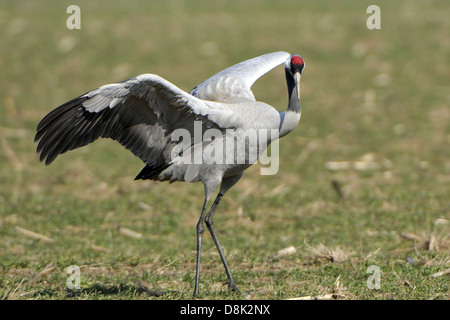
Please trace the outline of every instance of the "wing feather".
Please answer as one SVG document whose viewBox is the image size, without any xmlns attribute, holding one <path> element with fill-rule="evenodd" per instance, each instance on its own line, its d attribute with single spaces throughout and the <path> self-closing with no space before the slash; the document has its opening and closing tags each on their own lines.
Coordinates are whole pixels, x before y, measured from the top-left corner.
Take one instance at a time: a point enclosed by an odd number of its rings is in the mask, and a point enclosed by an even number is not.
<svg viewBox="0 0 450 320">
<path fill-rule="evenodd" d="M 247 100 L 255 101 L 255 98 L 250 88 L 256 80 L 274 68 L 284 63 L 290 57 L 289 53 L 280 51 L 262 55 L 258 57 L 241 62 L 224 70 L 209 78 L 194 88 L 190 93 L 202 99 L 214 101 L 227 102 L 231 102 Z"/>
<path fill-rule="evenodd" d="M 195 120 L 200 120 L 205 127 L 215 127 L 221 129 L 240 126 L 240 118 L 223 104 L 201 100 L 185 92 L 166 80 L 156 75 L 150 74 L 144 74 L 120 83 L 106 85 L 91 91 L 64 104 L 49 113 L 38 125 L 35 141 L 39 141 L 37 148 L 41 160 L 48 164 L 55 160 L 58 155 L 92 142 L 100 137 L 109 138 L 116 140 L 139 157 L 147 164 L 156 167 L 162 167 L 168 160 L 173 143 L 170 138 L 173 131 L 178 128 L 185 128 L 192 133 Z"/>
</svg>

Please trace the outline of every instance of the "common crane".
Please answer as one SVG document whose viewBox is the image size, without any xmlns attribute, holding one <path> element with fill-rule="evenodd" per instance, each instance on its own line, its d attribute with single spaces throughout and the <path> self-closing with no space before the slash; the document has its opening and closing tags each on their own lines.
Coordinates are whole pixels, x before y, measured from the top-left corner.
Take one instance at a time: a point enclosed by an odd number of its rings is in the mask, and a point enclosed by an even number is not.
<svg viewBox="0 0 450 320">
<path fill-rule="evenodd" d="M 197 252 L 194 297 L 199 295 L 200 262 L 202 239 L 206 224 L 218 250 L 228 278 L 229 290 L 240 292 L 231 274 L 213 226 L 213 215 L 224 194 L 237 183 L 246 168 L 252 165 L 272 141 L 286 135 L 298 125 L 301 113 L 300 92 L 300 78 L 305 65 L 303 59 L 297 54 L 292 55 L 286 52 L 274 52 L 241 62 L 218 73 L 198 85 L 188 93 L 156 74 L 145 74 L 117 83 L 104 85 L 63 104 L 46 115 L 38 125 L 35 141 L 39 141 L 37 148 L 41 161 L 48 165 L 59 155 L 73 149 L 87 145 L 100 137 L 114 139 L 141 159 L 146 165 L 135 179 L 148 179 L 162 181 L 203 182 L 205 196 L 197 228 Z M 281 112 L 267 104 L 256 101 L 250 87 L 263 74 L 284 63 L 289 101 L 286 112 Z M 213 193 L 220 186 L 219 191 L 211 207 L 207 211 L 207 205 Z M 222 155 L 222 161 L 217 160 L 217 155 Z"/>
</svg>

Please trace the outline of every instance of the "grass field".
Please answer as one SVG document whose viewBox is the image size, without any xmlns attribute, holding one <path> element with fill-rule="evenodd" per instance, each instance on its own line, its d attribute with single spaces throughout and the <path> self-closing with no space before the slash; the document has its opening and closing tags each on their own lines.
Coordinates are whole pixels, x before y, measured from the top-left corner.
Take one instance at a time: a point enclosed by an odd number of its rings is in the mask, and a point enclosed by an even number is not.
<svg viewBox="0 0 450 320">
<path fill-rule="evenodd" d="M 215 226 L 242 295 L 228 294 L 223 268 L 211 237 L 205 232 L 200 290 L 202 299 L 449 299 L 450 269 L 450 7 L 447 1 L 376 1 L 381 9 L 381 30 L 369 30 L 366 26 L 368 1 L 235 1 L 104 1 L 76 1 L 81 9 L 81 30 L 66 29 L 68 1 L 5 1 L 0 11 L 0 299 L 191 299 L 195 272 L 195 228 L 203 200 L 202 184 L 171 184 L 132 180 L 144 165 L 115 141 L 103 140 L 61 156 L 48 168 L 38 161 L 33 140 L 38 121 L 53 108 L 95 87 L 144 73 L 157 73 L 187 91 L 209 76 L 237 62 L 265 53 L 282 50 L 301 54 L 307 64 L 302 77 L 302 119 L 298 128 L 280 141 L 280 170 L 276 176 L 260 176 L 257 164 L 248 170 L 241 181 L 224 197 L 215 217 Z M 253 88 L 256 97 L 283 111 L 288 103 L 282 66 L 259 80 Z M 68 290 L 66 269 L 73 264 L 80 268 L 80 289 Z M 371 265 L 380 271 L 380 289 L 369 289 Z M 165 296 L 152 296 L 149 291 L 169 291 Z"/>
</svg>

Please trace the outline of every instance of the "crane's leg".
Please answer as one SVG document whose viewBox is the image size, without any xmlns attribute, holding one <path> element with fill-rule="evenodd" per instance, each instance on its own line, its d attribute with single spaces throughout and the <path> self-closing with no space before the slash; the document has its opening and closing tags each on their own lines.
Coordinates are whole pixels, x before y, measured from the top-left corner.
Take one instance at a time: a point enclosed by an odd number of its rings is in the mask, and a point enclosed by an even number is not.
<svg viewBox="0 0 450 320">
<path fill-rule="evenodd" d="M 222 250 L 217 236 L 213 227 L 214 222 L 213 219 L 214 213 L 224 194 L 233 186 L 238 182 L 242 175 L 242 172 L 241 174 L 223 179 L 221 187 L 217 196 L 212 206 L 209 211 L 206 215 L 205 220 L 206 225 L 214 241 L 217 248 L 226 272 L 228 279 L 229 290 L 241 293 L 237 286 L 232 276 L 230 271 L 224 254 Z"/>
<path fill-rule="evenodd" d="M 194 297 L 197 297 L 199 292 L 199 285 L 200 265 L 201 247 L 202 241 L 202 237 L 205 230 L 204 225 L 204 219 L 206 208 L 207 203 L 209 199 L 205 197 L 205 199 L 199 221 L 198 220 L 197 227 L 197 246 L 196 267 L 196 273 L 195 282 Z"/>
<path fill-rule="evenodd" d="M 199 293 L 199 287 L 200 265 L 201 249 L 202 241 L 202 237 L 205 230 L 204 224 L 206 209 L 207 204 L 211 196 L 214 191 L 218 186 L 220 184 L 221 178 L 217 177 L 212 177 L 206 181 L 203 181 L 205 192 L 205 198 L 202 209 L 200 217 L 197 224 L 197 245 L 196 268 L 196 272 L 194 293 L 194 297 L 197 297 Z"/>
</svg>

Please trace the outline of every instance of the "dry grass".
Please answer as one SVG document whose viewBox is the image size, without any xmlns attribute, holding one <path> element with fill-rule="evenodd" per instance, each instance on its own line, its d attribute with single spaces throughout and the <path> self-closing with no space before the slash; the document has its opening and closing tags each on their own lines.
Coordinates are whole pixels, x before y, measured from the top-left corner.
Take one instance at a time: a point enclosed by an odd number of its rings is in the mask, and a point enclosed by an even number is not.
<svg viewBox="0 0 450 320">
<path fill-rule="evenodd" d="M 315 246 L 310 246 L 305 241 L 305 246 L 308 251 L 310 256 L 315 259 L 327 261 L 332 262 L 338 262 L 336 263 L 347 261 L 354 255 L 353 251 L 349 249 L 340 247 L 330 248 L 326 246 L 321 243 Z"/>
</svg>

